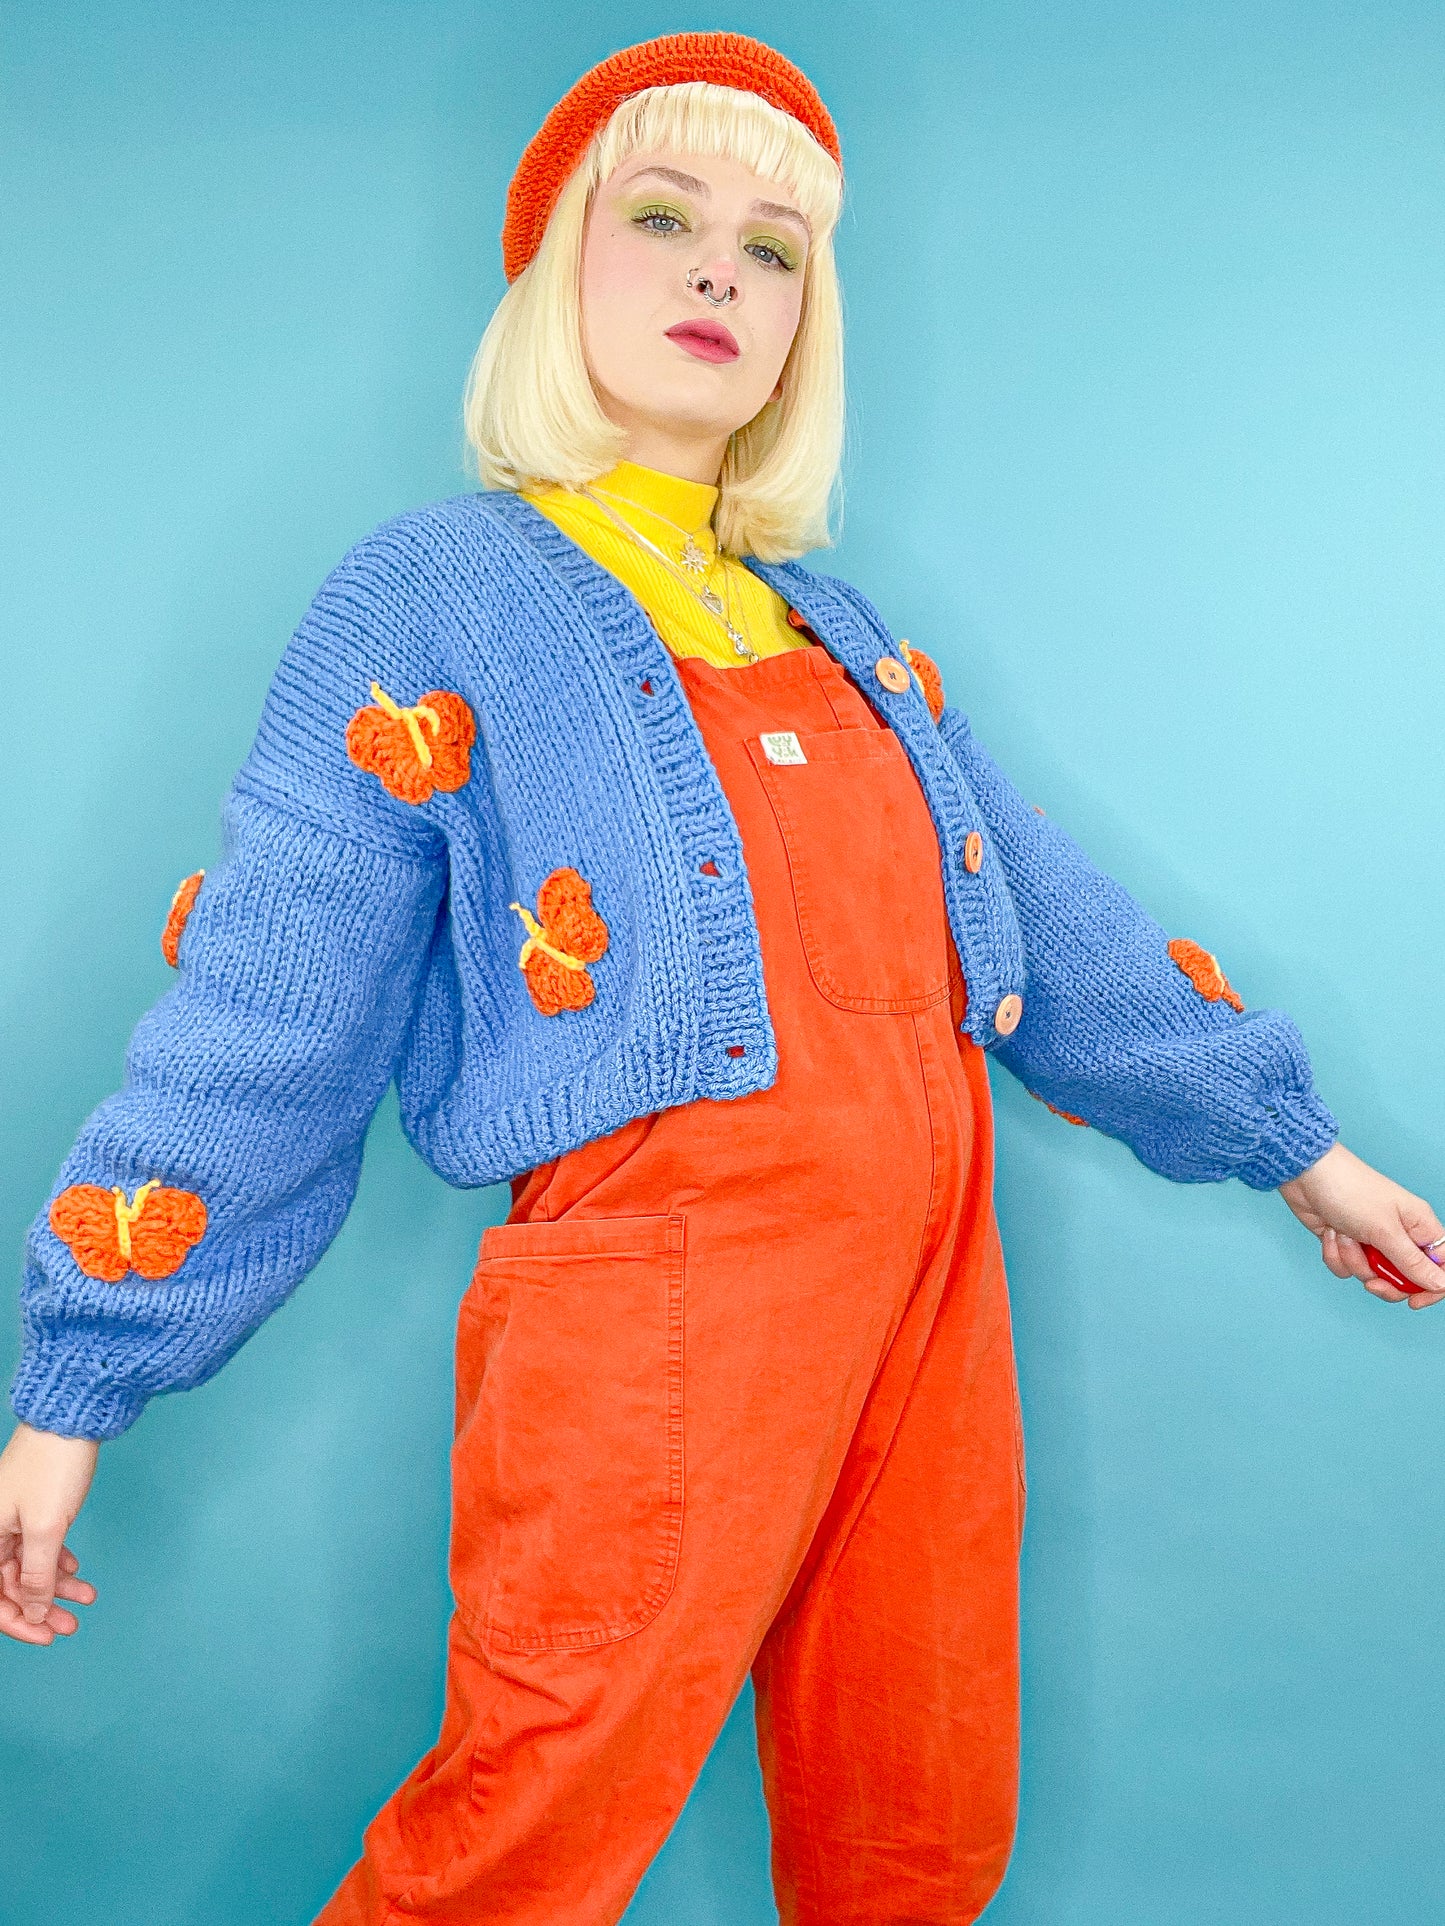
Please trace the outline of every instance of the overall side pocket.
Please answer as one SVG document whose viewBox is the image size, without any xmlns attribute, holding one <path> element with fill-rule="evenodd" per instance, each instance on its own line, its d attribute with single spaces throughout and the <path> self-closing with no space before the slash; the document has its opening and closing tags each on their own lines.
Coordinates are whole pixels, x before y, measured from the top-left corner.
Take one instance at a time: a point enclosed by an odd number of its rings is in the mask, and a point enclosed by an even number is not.
<svg viewBox="0 0 1445 1926">
<path fill-rule="evenodd" d="M 472 1286 L 460 1307 L 457 1342 L 457 1421 L 452 1453 L 453 1510 L 450 1570 L 458 1611 L 486 1646 L 517 1653 L 591 1648 L 628 1636 L 655 1618 L 675 1584 L 683 1515 L 683 1304 L 685 1217 L 673 1215 L 508 1223 L 486 1230 Z"/>
</svg>

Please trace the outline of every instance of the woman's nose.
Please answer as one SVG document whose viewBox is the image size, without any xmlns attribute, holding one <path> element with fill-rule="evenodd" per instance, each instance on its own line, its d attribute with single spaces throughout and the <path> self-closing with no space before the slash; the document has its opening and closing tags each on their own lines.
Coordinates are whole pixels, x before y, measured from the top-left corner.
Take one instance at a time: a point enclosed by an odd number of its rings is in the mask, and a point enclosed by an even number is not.
<svg viewBox="0 0 1445 1926">
<path fill-rule="evenodd" d="M 732 256 L 715 256 L 691 269 L 687 278 L 687 286 L 712 306 L 730 305 L 740 297 L 738 266 Z"/>
</svg>

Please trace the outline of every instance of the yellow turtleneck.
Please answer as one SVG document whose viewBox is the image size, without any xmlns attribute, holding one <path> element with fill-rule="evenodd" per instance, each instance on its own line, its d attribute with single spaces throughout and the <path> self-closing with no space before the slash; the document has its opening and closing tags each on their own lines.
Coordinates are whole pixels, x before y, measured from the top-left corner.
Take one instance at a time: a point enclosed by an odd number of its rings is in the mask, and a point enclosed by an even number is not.
<svg viewBox="0 0 1445 1926">
<path fill-rule="evenodd" d="M 750 659 L 736 651 L 723 626 L 686 583 L 712 588 L 729 605 L 732 622 L 761 658 L 808 645 L 808 638 L 786 622 L 787 603 L 736 558 L 719 552 L 711 523 L 719 489 L 624 461 L 589 485 L 605 499 L 608 508 L 680 564 L 677 575 L 624 533 L 601 507 L 581 493 L 557 484 L 524 491 L 525 498 L 635 594 L 673 655 L 700 656 L 718 668 L 745 667 Z M 689 531 L 708 562 L 705 570 L 694 576 L 681 569 L 682 546 Z"/>
</svg>

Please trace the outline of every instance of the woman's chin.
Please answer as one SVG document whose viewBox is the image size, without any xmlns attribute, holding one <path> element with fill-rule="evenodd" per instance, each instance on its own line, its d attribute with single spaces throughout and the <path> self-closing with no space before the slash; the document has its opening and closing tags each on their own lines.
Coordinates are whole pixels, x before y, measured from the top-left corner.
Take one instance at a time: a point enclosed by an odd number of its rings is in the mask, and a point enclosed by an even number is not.
<svg viewBox="0 0 1445 1926">
<path fill-rule="evenodd" d="M 645 424 L 653 430 L 695 437 L 727 436 L 753 419 L 767 403 L 769 393 L 755 394 L 751 382 L 746 392 L 729 380 L 730 366 L 697 362 L 692 370 L 673 369 L 641 386 L 635 394 L 609 394 L 602 398 L 608 417 L 625 425 Z"/>
</svg>

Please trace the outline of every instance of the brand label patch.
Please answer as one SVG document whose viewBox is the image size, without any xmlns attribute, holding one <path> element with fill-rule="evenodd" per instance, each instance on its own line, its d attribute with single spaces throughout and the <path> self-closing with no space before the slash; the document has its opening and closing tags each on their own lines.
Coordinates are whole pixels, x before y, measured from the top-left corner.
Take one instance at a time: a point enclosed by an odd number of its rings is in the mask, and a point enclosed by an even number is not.
<svg viewBox="0 0 1445 1926">
<path fill-rule="evenodd" d="M 762 733 L 760 740 L 768 760 L 775 764 L 802 764 L 807 762 L 807 758 L 801 747 L 797 734 L 792 731 L 776 731 Z"/>
</svg>

